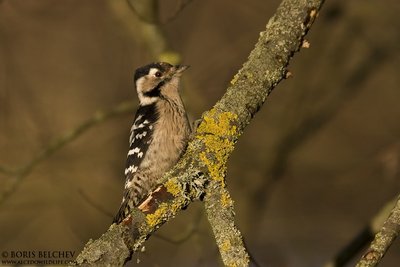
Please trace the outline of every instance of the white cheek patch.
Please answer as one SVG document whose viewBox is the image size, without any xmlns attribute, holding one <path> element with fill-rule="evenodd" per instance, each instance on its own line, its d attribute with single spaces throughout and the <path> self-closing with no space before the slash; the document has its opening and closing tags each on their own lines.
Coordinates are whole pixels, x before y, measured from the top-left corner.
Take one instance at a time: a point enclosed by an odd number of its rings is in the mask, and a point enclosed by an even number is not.
<svg viewBox="0 0 400 267">
<path fill-rule="evenodd" d="M 160 70 L 156 68 L 151 68 L 149 72 L 149 75 L 154 76 L 155 74 L 156 73 Z"/>
<path fill-rule="evenodd" d="M 146 80 L 146 77 L 145 76 L 140 78 L 136 81 L 136 88 L 138 93 L 140 93 L 143 87 Z"/>
<path fill-rule="evenodd" d="M 143 93 L 138 93 L 138 97 L 141 105 L 143 106 L 152 104 L 156 102 L 157 101 L 157 97 L 152 97 L 144 96 Z"/>
<path fill-rule="evenodd" d="M 149 70 L 149 74 L 140 78 L 136 81 L 136 88 L 138 95 L 139 100 L 141 105 L 143 106 L 145 105 L 149 105 L 154 103 L 157 101 L 157 97 L 153 97 L 147 96 L 145 94 L 148 90 L 152 89 L 150 83 L 151 85 L 150 77 L 155 75 L 158 71 L 161 71 L 157 68 L 152 68 Z"/>
</svg>

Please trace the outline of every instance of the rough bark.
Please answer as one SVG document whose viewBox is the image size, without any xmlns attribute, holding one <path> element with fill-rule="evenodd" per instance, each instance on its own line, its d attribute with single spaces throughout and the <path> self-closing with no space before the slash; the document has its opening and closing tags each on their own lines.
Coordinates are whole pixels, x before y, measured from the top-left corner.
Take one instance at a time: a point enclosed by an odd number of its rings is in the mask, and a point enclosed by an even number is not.
<svg viewBox="0 0 400 267">
<path fill-rule="evenodd" d="M 400 230 L 400 196 L 395 205 L 391 211 L 390 214 L 383 224 L 383 225 L 376 235 L 370 246 L 361 258 L 356 267 L 370 267 L 377 266 L 380 261 L 383 257 L 388 249 L 395 239 L 399 234 Z"/>
<path fill-rule="evenodd" d="M 287 68 L 290 59 L 296 51 L 300 49 L 303 43 L 303 38 L 313 23 L 324 0 L 284 0 L 268 23 L 265 31 L 261 32 L 258 42 L 241 69 L 235 76 L 225 94 L 210 111 L 205 112 L 185 154 L 174 168 L 164 176 L 159 185 L 151 194 L 144 203 L 119 225 L 112 225 L 105 234 L 95 241 L 89 241 L 76 260 L 76 264 L 81 265 L 99 264 L 103 265 L 118 266 L 123 264 L 133 252 L 139 251 L 147 238 L 155 231 L 193 201 L 204 197 L 207 215 L 212 227 L 225 266 L 247 266 L 249 261 L 248 255 L 244 247 L 241 235 L 234 223 L 233 202 L 225 186 L 226 164 L 228 159 L 234 148 L 235 143 L 275 86 L 283 79 L 289 75 Z"/>
</svg>

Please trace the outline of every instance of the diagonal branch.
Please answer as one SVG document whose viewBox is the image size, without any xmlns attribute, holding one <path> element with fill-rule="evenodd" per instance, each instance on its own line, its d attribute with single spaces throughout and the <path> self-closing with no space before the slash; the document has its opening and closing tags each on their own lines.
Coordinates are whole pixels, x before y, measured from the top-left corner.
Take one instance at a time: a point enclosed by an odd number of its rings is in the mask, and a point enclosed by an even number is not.
<svg viewBox="0 0 400 267">
<path fill-rule="evenodd" d="M 356 267 L 370 267 L 377 266 L 380 261 L 383 257 L 388 249 L 399 234 L 400 232 L 400 197 L 398 197 L 395 205 L 391 211 L 390 214 L 383 224 L 383 225 L 376 235 L 370 246 L 357 264 Z"/>
<path fill-rule="evenodd" d="M 397 196 L 386 203 L 381 209 L 364 228 L 330 261 L 325 264 L 324 263 L 324 267 L 342 267 L 344 266 L 364 249 L 368 243 L 369 243 L 374 239 L 374 235 L 378 233 L 380 229 L 389 215 L 393 207 L 397 201 Z"/>
<path fill-rule="evenodd" d="M 228 266 L 248 266 L 248 256 L 243 245 L 240 233 L 234 223 L 233 203 L 225 186 L 226 163 L 238 139 L 273 89 L 287 74 L 287 67 L 292 56 L 301 46 L 304 36 L 308 31 L 313 23 L 324 0 L 283 0 L 276 13 L 267 24 L 265 31 L 261 32 L 258 42 L 241 69 L 235 76 L 225 94 L 210 111 L 205 112 L 194 136 L 188 145 L 187 151 L 175 167 L 162 178 L 160 184 L 132 214 L 119 225 L 114 224 L 97 240 L 88 242 L 76 260 L 76 264 L 105 264 L 115 266 L 121 265 L 128 260 L 132 253 L 140 250 L 145 240 L 155 231 L 193 201 L 205 196 L 205 204 L 208 216 L 214 232 L 224 264 Z M 228 234 L 221 234 L 223 230 L 233 232 Z"/>
</svg>

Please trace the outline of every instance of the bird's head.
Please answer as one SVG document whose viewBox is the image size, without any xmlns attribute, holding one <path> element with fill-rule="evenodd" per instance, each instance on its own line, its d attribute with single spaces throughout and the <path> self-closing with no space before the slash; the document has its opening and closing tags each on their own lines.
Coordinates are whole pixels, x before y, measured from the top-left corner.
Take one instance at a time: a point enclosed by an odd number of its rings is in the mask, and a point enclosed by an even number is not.
<svg viewBox="0 0 400 267">
<path fill-rule="evenodd" d="M 151 104 L 158 100 L 161 95 L 168 96 L 168 94 L 178 94 L 178 90 L 179 80 L 182 72 L 186 70 L 189 66 L 185 65 L 172 65 L 168 63 L 162 62 L 155 62 L 142 67 L 138 68 L 135 73 L 134 80 L 139 99 L 141 105 L 146 105 Z"/>
</svg>

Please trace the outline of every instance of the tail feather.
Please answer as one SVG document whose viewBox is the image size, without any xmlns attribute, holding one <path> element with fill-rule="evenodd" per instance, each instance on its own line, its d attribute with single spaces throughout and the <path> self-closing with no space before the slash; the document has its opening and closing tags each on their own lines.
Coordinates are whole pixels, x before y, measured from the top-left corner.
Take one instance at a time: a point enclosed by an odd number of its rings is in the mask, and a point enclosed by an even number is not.
<svg viewBox="0 0 400 267">
<path fill-rule="evenodd" d="M 121 204 L 119 210 L 114 218 L 113 223 L 117 223 L 118 224 L 124 220 L 130 213 L 133 208 L 136 204 L 137 203 L 134 203 L 135 198 L 132 195 L 132 194 L 131 190 L 127 189 L 128 190 L 125 190 L 123 199 Z"/>
<path fill-rule="evenodd" d="M 126 199 L 126 200 L 123 201 L 119 209 L 119 210 L 114 218 L 113 223 L 117 223 L 118 224 L 124 220 L 127 216 L 131 210 L 131 208 L 128 202 L 130 201 Z"/>
<path fill-rule="evenodd" d="M 142 192 L 140 192 L 134 188 L 127 188 L 126 190 L 125 188 L 124 196 L 121 204 L 119 210 L 114 218 L 113 223 L 117 223 L 118 224 L 124 220 L 131 212 L 134 207 L 137 207 L 140 202 L 141 199 L 137 197 L 140 196 Z"/>
<path fill-rule="evenodd" d="M 144 182 L 149 180 L 145 173 L 135 172 L 133 177 L 133 173 L 129 173 L 127 177 L 127 181 L 125 185 L 124 197 L 118 212 L 114 218 L 113 222 L 117 224 L 121 222 L 129 215 L 133 208 L 138 206 L 143 199 L 147 194 L 150 189 L 148 184 Z"/>
</svg>

